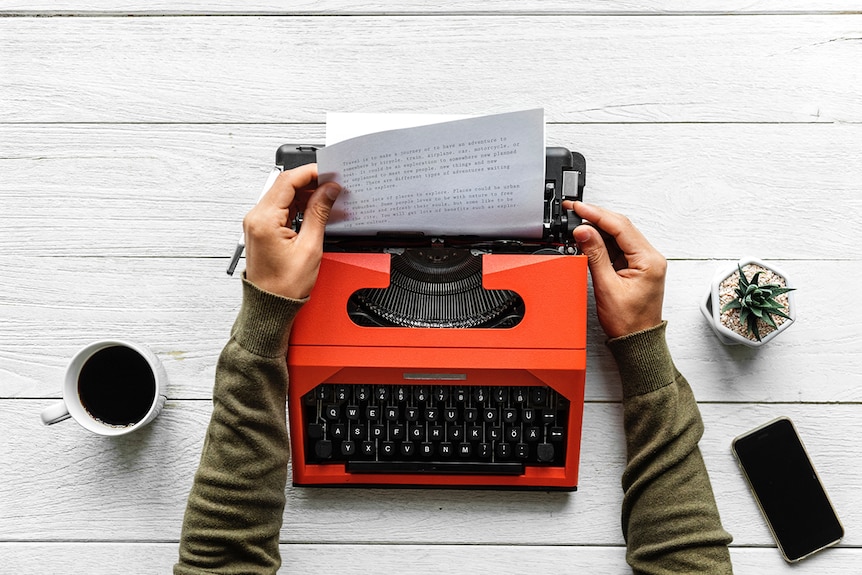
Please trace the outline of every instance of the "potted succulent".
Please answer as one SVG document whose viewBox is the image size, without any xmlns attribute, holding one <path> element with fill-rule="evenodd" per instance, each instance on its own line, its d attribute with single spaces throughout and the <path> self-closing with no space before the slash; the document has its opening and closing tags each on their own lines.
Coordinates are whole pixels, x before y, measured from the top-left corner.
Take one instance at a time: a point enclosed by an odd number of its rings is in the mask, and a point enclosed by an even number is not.
<svg viewBox="0 0 862 575">
<path fill-rule="evenodd" d="M 795 321 L 794 288 L 789 283 L 786 275 L 775 267 L 753 258 L 743 258 L 730 269 L 725 269 L 716 274 L 707 293 L 701 303 L 701 311 L 720 340 L 727 344 L 739 344 L 755 347 L 765 344 L 790 326 Z"/>
</svg>

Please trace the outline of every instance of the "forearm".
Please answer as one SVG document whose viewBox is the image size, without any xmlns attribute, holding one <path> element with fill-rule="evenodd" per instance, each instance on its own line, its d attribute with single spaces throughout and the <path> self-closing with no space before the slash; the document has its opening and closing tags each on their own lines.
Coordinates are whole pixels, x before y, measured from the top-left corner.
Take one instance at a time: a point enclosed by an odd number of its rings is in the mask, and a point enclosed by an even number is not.
<svg viewBox="0 0 862 575">
<path fill-rule="evenodd" d="M 289 328 L 301 302 L 280 298 L 267 294 L 244 281 L 243 307 L 234 326 L 231 339 L 221 353 L 216 372 L 213 412 L 206 436 L 200 463 L 188 501 L 180 546 L 180 562 L 175 568 L 176 574 L 219 573 L 275 573 L 280 565 L 278 539 L 282 520 L 289 448 L 285 411 L 287 371 L 285 358 Z"/>
<path fill-rule="evenodd" d="M 731 538 L 722 527 L 709 478 L 698 445 L 703 432 L 703 423 L 690 387 L 674 365 L 665 342 L 665 323 L 655 328 L 608 342 L 620 368 L 624 397 L 624 421 L 627 449 L 627 464 L 622 480 L 624 495 L 622 514 L 622 525 L 627 544 L 627 558 L 636 573 L 731 573 L 728 546 Z"/>
</svg>

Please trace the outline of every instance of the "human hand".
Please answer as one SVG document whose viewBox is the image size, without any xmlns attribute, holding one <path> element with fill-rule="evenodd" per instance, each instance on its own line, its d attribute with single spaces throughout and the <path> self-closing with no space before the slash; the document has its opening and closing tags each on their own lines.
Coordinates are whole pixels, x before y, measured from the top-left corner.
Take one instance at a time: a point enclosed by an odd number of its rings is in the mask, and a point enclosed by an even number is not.
<svg viewBox="0 0 862 575">
<path fill-rule="evenodd" d="M 301 299 L 309 295 L 316 281 L 323 250 L 324 229 L 334 203 L 342 188 L 337 184 L 330 182 L 317 187 L 317 164 L 309 164 L 281 173 L 271 188 L 246 216 L 243 222 L 246 244 L 246 278 L 263 290 L 289 298 Z M 305 214 L 299 234 L 289 227 L 298 210 Z"/>
<path fill-rule="evenodd" d="M 656 326 L 662 322 L 662 307 L 666 269 L 666 260 L 625 216 L 599 207 L 579 202 L 564 202 L 564 208 L 573 209 L 578 215 L 590 223 L 580 225 L 572 232 L 581 252 L 587 256 L 593 285 L 599 322 L 609 338 L 619 337 Z"/>
</svg>

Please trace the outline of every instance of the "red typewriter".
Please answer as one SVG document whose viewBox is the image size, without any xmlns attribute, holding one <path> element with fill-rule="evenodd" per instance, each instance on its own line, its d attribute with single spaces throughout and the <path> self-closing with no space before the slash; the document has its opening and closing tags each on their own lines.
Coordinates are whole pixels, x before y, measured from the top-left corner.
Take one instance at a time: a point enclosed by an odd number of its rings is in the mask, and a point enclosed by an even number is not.
<svg viewBox="0 0 862 575">
<path fill-rule="evenodd" d="M 327 237 L 319 277 L 310 299 L 294 321 L 288 355 L 290 383 L 288 400 L 294 486 L 386 486 L 566 490 L 577 490 L 586 361 L 587 258 L 576 253 L 571 232 L 581 220 L 561 206 L 564 199 L 582 199 L 586 163 L 582 155 L 558 147 L 547 148 L 543 239 L 451 237 Z M 286 170 L 315 160 L 315 146 L 284 145 L 277 151 L 277 164 Z"/>
</svg>

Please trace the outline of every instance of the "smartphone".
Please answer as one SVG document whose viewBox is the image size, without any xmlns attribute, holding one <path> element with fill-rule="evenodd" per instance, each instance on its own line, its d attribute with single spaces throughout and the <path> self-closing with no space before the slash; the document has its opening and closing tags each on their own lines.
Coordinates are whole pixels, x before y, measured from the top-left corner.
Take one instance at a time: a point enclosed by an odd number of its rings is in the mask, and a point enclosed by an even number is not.
<svg viewBox="0 0 862 575">
<path fill-rule="evenodd" d="M 783 416 L 733 439 L 732 450 L 785 560 L 792 563 L 839 542 L 844 534 L 842 525 L 814 468 L 791 420 Z"/>
</svg>

